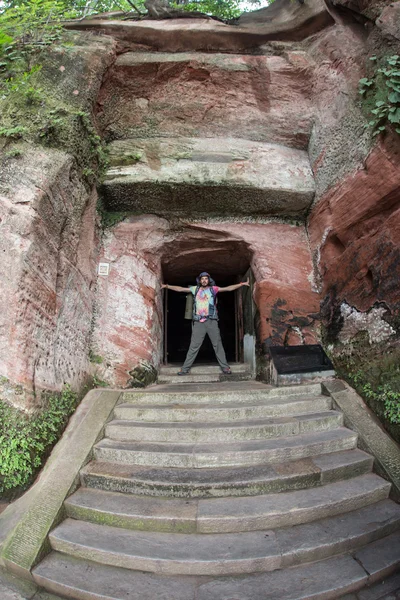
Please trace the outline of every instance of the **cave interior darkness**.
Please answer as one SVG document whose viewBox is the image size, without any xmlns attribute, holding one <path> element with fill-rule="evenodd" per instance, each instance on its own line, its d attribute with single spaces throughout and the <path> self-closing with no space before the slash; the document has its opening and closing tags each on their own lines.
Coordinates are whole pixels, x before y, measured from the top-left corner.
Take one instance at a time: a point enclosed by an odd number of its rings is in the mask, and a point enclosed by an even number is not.
<svg viewBox="0 0 400 600">
<path fill-rule="evenodd" d="M 251 256 L 246 244 L 239 240 L 203 240 L 200 248 L 199 239 L 189 239 L 166 249 L 162 263 L 163 281 L 168 284 L 186 287 L 196 285 L 196 277 L 203 271 L 208 271 L 218 287 L 225 287 L 243 281 L 249 269 Z M 163 304 L 164 308 L 164 364 L 183 364 L 190 343 L 192 324 L 191 319 L 185 319 L 186 293 L 164 290 Z M 219 325 L 228 363 L 241 362 L 243 358 L 243 331 L 242 323 L 243 303 L 240 297 L 242 290 L 221 293 L 217 295 L 218 302 Z M 207 335 L 194 364 L 217 364 L 214 351 Z"/>
</svg>

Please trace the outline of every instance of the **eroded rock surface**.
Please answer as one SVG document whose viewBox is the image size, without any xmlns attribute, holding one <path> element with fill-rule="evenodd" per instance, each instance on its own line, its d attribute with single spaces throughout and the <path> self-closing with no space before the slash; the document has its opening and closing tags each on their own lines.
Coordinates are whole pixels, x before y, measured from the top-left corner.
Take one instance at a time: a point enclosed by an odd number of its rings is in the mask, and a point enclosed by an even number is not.
<svg viewBox="0 0 400 600">
<path fill-rule="evenodd" d="M 256 16 L 243 15 L 236 26 L 226 24 L 208 19 L 184 19 L 125 21 L 102 20 L 98 19 L 75 21 L 66 25 L 71 29 L 95 31 L 111 35 L 122 41 L 138 44 L 164 52 L 181 52 L 193 50 L 236 52 L 256 48 L 270 40 L 286 40 L 291 41 L 302 40 L 328 26 L 334 22 L 323 0 L 308 0 L 303 4 L 286 0 L 280 0 L 273 5 L 258 11 Z"/>
<path fill-rule="evenodd" d="M 28 140 L 16 146 L 12 139 L 2 137 L 0 156 L 0 324 L 0 396 L 25 408 L 40 404 L 42 391 L 60 391 L 67 382 L 77 391 L 82 387 L 90 373 L 89 358 L 90 335 L 96 279 L 97 217 L 96 209 L 97 193 L 83 174 L 81 159 L 87 159 L 86 165 L 94 166 L 93 141 L 89 135 L 91 107 L 98 94 L 104 72 L 113 59 L 114 45 L 112 40 L 100 40 L 85 36 L 74 38 L 76 45 L 67 50 L 61 47 L 51 48 L 41 71 L 43 104 L 34 108 L 33 122 L 29 122 L 29 105 L 24 115 L 21 107 L 11 107 L 3 119 L 16 117 L 12 110 L 18 110 L 19 125 L 28 132 Z M 47 135 L 46 123 L 56 120 L 57 110 L 62 112 L 61 122 L 67 122 L 65 129 L 58 130 L 53 122 L 53 134 L 60 133 L 60 144 L 65 150 L 50 148 L 57 138 Z M 46 147 L 40 146 L 34 139 L 44 139 Z M 43 125 L 42 138 L 36 129 Z M 81 126 L 73 127 L 79 117 Z M 81 124 L 86 114 L 86 127 Z"/>
<path fill-rule="evenodd" d="M 388 139 L 388 143 L 381 143 L 371 152 L 366 161 L 365 167 L 354 172 L 327 193 L 311 213 L 309 227 L 311 244 L 317 259 L 322 280 L 322 298 L 328 295 L 332 304 L 344 299 L 359 310 L 366 311 L 376 302 L 383 302 L 394 311 L 399 309 L 398 283 L 400 275 L 400 208 L 399 204 L 400 184 L 400 151 L 396 139 L 392 145 Z"/>
<path fill-rule="evenodd" d="M 3 376 L 22 385 L 27 392 L 38 393 L 42 390 L 59 390 L 67 380 L 75 387 L 83 382 L 88 370 L 88 351 L 94 295 L 95 271 L 95 246 L 96 192 L 88 193 L 81 182 L 71 157 L 59 151 L 27 148 L 22 159 L 9 165 L 7 170 L 8 192 L 0 196 L 0 246 L 1 250 L 0 277 L 2 283 L 0 287 L 0 371 Z M 10 388 L 6 395 L 11 402 L 27 405 L 25 394 L 14 394 Z"/>
<path fill-rule="evenodd" d="M 156 53 L 138 52 L 121 54 L 108 74 L 100 94 L 98 118 L 106 137 L 111 140 L 117 139 L 155 137 L 235 137 L 248 140 L 281 144 L 306 150 L 313 120 L 313 110 L 311 99 L 312 62 L 304 51 L 288 48 L 284 56 L 262 56 L 193 53 Z"/>
</svg>

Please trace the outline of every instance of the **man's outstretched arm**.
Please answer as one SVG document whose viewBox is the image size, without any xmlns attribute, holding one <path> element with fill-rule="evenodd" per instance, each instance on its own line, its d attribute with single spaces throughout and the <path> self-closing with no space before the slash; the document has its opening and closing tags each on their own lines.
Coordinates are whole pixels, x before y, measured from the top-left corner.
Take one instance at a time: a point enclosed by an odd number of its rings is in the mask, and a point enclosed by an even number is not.
<svg viewBox="0 0 400 600">
<path fill-rule="evenodd" d="M 186 287 L 177 286 L 165 284 L 161 284 L 161 288 L 164 289 L 168 289 L 179 292 L 185 292 L 187 293 L 191 291 L 190 288 Z"/>
<path fill-rule="evenodd" d="M 240 288 L 241 287 L 246 286 L 250 286 L 249 280 L 248 278 L 246 282 L 240 282 L 240 283 L 218 289 L 218 293 L 219 292 L 233 291 Z"/>
</svg>

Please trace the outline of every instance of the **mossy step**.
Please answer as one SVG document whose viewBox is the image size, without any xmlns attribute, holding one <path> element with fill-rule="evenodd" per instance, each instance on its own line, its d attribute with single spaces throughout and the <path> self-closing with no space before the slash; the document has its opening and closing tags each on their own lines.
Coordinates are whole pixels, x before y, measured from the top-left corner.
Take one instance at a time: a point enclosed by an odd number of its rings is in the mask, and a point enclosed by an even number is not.
<svg viewBox="0 0 400 600">
<path fill-rule="evenodd" d="M 267 402 L 273 398 L 291 398 L 295 396 L 310 397 L 321 395 L 321 384 L 296 385 L 280 388 L 254 381 L 244 382 L 231 382 L 227 381 L 222 384 L 218 383 L 190 384 L 183 383 L 182 385 L 153 386 L 143 390 L 132 390 L 121 392 L 121 402 L 144 405 L 157 404 L 209 404 L 211 399 L 213 404 L 230 403 L 239 403 L 243 402 L 249 404 L 253 401 L 263 401 Z"/>
<path fill-rule="evenodd" d="M 136 404 L 208 404 L 211 399 L 213 404 L 220 404 L 226 402 L 243 402 L 249 404 L 254 400 L 267 402 L 273 398 L 287 398 L 295 396 L 309 397 L 320 396 L 322 392 L 320 383 L 287 386 L 283 388 L 265 384 L 258 381 L 245 381 L 231 382 L 227 381 L 223 383 L 211 383 L 172 385 L 162 385 L 152 386 L 143 390 L 125 390 L 121 395 L 121 401 Z"/>
<path fill-rule="evenodd" d="M 129 529 L 156 531 L 192 533 L 197 532 L 206 533 L 251 531 L 260 529 L 290 526 L 344 513 L 387 499 L 391 484 L 374 474 L 370 473 L 365 475 L 317 487 L 294 491 L 248 497 L 191 500 L 137 496 L 82 487 L 64 502 L 67 516 L 75 519 Z"/>
<path fill-rule="evenodd" d="M 287 461 L 355 448 L 357 440 L 357 434 L 343 427 L 332 430 L 317 432 L 310 432 L 288 437 L 225 443 L 204 443 L 194 444 L 158 442 L 127 442 L 104 439 L 94 446 L 94 455 L 97 460 L 113 462 L 119 462 L 132 465 L 144 465 L 162 467 L 198 468 L 254 465 L 269 462 Z"/>
<path fill-rule="evenodd" d="M 49 536 L 50 545 L 54 550 L 104 564 L 131 569 L 171 575 L 233 575 L 271 571 L 321 559 L 337 554 L 348 552 L 388 535 L 400 527 L 400 506 L 388 499 L 373 505 L 342 515 L 288 528 L 237 533 L 195 534 L 150 532 L 128 530 L 71 519 L 67 519 L 52 531 Z"/>
<path fill-rule="evenodd" d="M 147 467 L 108 462 L 92 461 L 80 471 L 82 485 L 97 489 L 143 495 L 167 497 L 200 498 L 239 496 L 247 496 L 320 486 L 329 483 L 362 475 L 371 471 L 374 458 L 360 450 L 354 449 L 285 462 L 269 463 L 254 466 L 194 469 Z"/>
<path fill-rule="evenodd" d="M 321 413 L 301 415 L 260 420 L 249 420 L 231 423 L 152 423 L 146 423 L 123 420 L 114 420 L 107 424 L 105 431 L 106 437 L 114 440 L 126 441 L 187 442 L 191 443 L 200 442 L 228 442 L 238 440 L 249 440 L 264 439 L 281 436 L 295 435 L 309 431 L 319 431 L 332 429 L 343 425 L 343 414 L 337 411 L 326 411 Z"/>
<path fill-rule="evenodd" d="M 215 398 L 208 404 L 198 404 L 181 402 L 174 404 L 141 404 L 121 403 L 115 407 L 114 416 L 115 420 L 128 420 L 148 422 L 218 422 L 241 421 L 277 417 L 285 417 L 290 415 L 320 412 L 331 409 L 332 402 L 330 397 L 321 395 L 312 397 L 296 397 L 292 398 L 274 397 L 267 400 L 263 399 L 258 399 L 248 403 L 240 402 L 225 402 L 217 405 Z"/>
</svg>

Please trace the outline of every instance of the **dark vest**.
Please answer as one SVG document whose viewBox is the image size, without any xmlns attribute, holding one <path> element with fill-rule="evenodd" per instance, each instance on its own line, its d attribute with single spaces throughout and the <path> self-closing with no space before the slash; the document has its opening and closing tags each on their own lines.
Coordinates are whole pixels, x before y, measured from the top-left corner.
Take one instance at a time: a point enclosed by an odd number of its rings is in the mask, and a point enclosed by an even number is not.
<svg viewBox="0 0 400 600">
<path fill-rule="evenodd" d="M 214 300 L 213 304 L 209 303 L 209 312 L 208 317 L 209 319 L 218 320 L 217 299 L 217 295 L 214 291 L 212 286 L 209 287 L 211 293 Z M 194 296 L 193 307 L 193 318 L 192 316 L 193 321 L 199 321 L 204 317 L 196 314 L 197 307 L 196 306 L 196 301 L 197 295 L 201 287 L 202 286 L 197 286 Z"/>
</svg>

